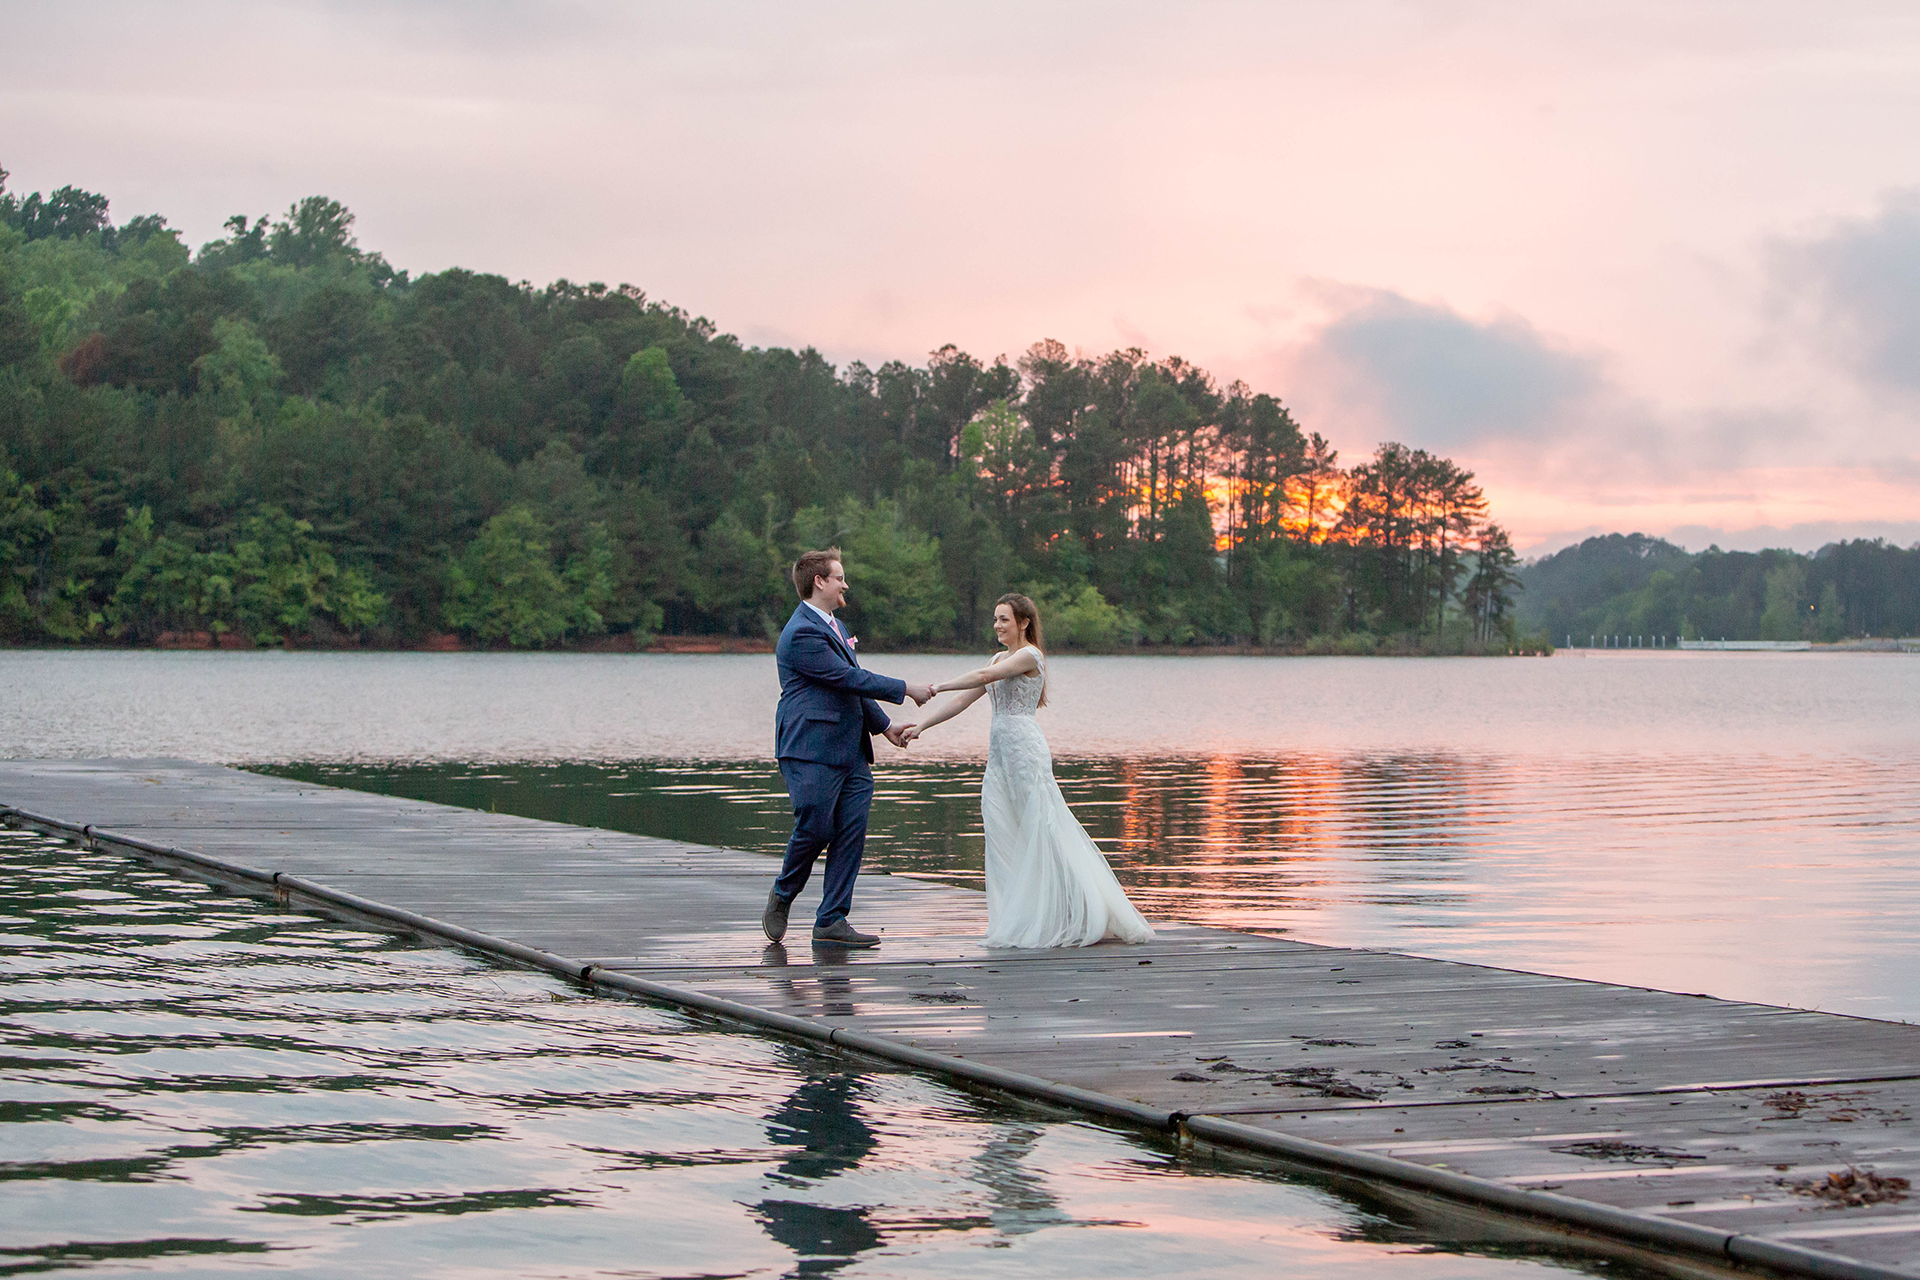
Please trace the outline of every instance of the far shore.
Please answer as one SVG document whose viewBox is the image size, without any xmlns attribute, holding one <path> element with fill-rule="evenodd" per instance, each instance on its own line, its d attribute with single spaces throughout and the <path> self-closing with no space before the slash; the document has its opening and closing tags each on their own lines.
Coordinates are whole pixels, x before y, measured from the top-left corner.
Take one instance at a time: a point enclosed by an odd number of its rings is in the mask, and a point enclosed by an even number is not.
<svg viewBox="0 0 1920 1280">
<path fill-rule="evenodd" d="M 278 644 L 260 645 L 237 633 L 163 632 L 151 642 L 1 645 L 16 650 L 108 651 L 210 651 L 249 652 L 277 649 L 291 652 L 382 653 L 501 653 L 524 652 L 669 655 L 772 654 L 774 641 L 759 637 L 695 635 L 658 635 L 641 640 L 631 633 L 590 637 L 541 650 L 516 650 L 504 645 L 472 642 L 452 633 L 435 634 L 412 644 L 357 644 L 342 638 L 329 642 L 312 638 L 288 639 Z M 1086 656 L 1218 657 L 1545 657 L 1561 651 L 1532 637 L 1511 648 L 1493 646 L 1437 649 L 1430 642 L 1399 637 L 1374 638 L 1351 635 L 1292 645 L 1222 644 L 1141 644 L 1094 650 L 1060 647 L 1054 652 Z M 1912 653 L 1920 650 L 1920 639 L 1869 637 L 1812 644 L 1804 653 Z M 895 655 L 917 654 L 971 657 L 991 650 L 990 642 L 974 647 L 876 647 L 874 651 Z M 1679 650 L 1573 646 L 1570 653 L 1675 653 Z"/>
<path fill-rule="evenodd" d="M 0 646 L 26 650 L 123 651 L 211 651 L 244 652 L 278 649 L 293 652 L 362 652 L 501 653 L 524 652 L 669 655 L 772 654 L 775 644 L 767 638 L 699 635 L 655 636 L 642 640 L 629 633 L 590 637 L 540 650 L 516 650 L 504 645 L 471 642 L 453 634 L 436 634 L 411 644 L 357 644 L 343 639 L 332 642 L 290 638 L 276 644 L 258 645 L 238 633 L 163 632 L 151 642 Z M 1265 646 L 1253 644 L 1126 645 L 1092 651 L 1061 646 L 1053 652 L 1088 656 L 1287 657 L 1350 656 L 1391 657 L 1463 657 L 1551 656 L 1553 649 L 1532 638 L 1514 649 L 1487 647 L 1438 651 L 1422 642 L 1398 638 L 1379 639 L 1370 645 L 1354 635 L 1307 644 Z M 875 652 L 971 657 L 990 651 L 992 643 L 984 640 L 978 647 L 874 647 Z"/>
</svg>

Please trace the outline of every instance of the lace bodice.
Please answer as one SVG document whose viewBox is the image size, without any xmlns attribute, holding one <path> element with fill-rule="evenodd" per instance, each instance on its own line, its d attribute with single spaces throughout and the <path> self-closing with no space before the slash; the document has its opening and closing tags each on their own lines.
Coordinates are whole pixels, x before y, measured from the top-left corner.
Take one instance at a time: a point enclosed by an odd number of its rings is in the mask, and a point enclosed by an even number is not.
<svg viewBox="0 0 1920 1280">
<path fill-rule="evenodd" d="M 1035 650 L 1040 669 L 1034 674 L 1014 676 L 995 682 L 988 687 L 994 715 L 1035 716 L 1045 684 L 1045 655 Z"/>
</svg>

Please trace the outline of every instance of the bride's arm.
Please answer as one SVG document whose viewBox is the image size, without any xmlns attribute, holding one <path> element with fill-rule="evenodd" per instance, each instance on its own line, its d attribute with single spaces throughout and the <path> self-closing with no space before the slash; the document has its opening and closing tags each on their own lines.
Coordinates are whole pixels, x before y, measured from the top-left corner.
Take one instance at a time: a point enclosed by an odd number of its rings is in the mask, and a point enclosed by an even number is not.
<svg viewBox="0 0 1920 1280">
<path fill-rule="evenodd" d="M 977 688 L 961 692 L 958 696 L 943 703 L 928 717 L 909 728 L 911 737 L 917 737 L 926 730 L 954 717 L 978 700 L 985 692 L 984 688 Z"/>
<path fill-rule="evenodd" d="M 1039 668 L 1038 660 L 1032 648 L 1024 647 L 1012 655 L 1005 655 L 988 666 L 933 686 L 934 693 L 984 689 L 988 684 L 1017 675 L 1034 674 Z"/>
</svg>

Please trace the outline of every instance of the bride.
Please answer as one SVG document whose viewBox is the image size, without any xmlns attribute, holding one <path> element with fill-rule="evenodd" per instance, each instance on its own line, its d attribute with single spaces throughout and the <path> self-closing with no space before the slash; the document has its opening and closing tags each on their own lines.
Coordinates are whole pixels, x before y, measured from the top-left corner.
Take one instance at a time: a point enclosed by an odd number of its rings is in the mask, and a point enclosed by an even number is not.
<svg viewBox="0 0 1920 1280">
<path fill-rule="evenodd" d="M 988 666 L 932 687 L 935 693 L 958 692 L 905 735 L 909 740 L 962 712 L 987 692 L 993 711 L 981 803 L 986 842 L 987 946 L 1033 948 L 1091 945 L 1111 936 L 1133 944 L 1153 938 L 1153 930 L 1129 901 L 1099 850 L 1072 814 L 1054 779 L 1050 749 L 1034 715 L 1045 700 L 1045 660 L 1040 619 L 1032 601 L 1021 594 L 1006 594 L 995 605 L 993 627 L 1003 649 Z"/>
</svg>

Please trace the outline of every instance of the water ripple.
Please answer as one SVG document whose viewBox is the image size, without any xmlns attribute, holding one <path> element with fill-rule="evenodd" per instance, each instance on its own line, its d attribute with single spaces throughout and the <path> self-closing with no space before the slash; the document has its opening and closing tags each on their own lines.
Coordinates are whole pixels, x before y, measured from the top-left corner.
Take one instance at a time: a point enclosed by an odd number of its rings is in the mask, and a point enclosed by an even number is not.
<svg viewBox="0 0 1920 1280">
<path fill-rule="evenodd" d="M 1194 1163 L 1142 1139 L 1084 1124 L 1039 1120 L 908 1073 L 859 1068 L 799 1046 L 713 1029 L 656 1008 L 592 995 L 547 977 L 282 910 L 34 836 L 0 832 L 0 909 L 17 923 L 0 950 L 0 1274 L 260 1268 L 297 1276 L 734 1276 L 1006 1274 L 1185 1275 L 1204 1257 L 1208 1275 L 1457 1278 L 1588 1267 L 1577 1259 L 1474 1253 L 1380 1208 L 1360 1208 L 1314 1185 Z"/>
</svg>

